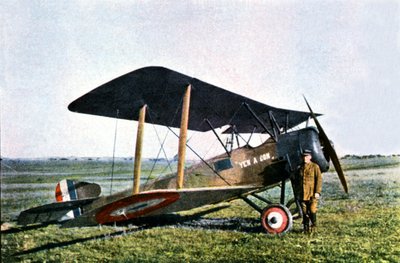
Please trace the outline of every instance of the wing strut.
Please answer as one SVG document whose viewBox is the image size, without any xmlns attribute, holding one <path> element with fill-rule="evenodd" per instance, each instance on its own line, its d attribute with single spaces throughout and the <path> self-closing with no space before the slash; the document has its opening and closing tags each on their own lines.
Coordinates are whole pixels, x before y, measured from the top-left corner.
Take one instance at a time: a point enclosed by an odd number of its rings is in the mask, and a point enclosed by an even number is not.
<svg viewBox="0 0 400 263">
<path fill-rule="evenodd" d="M 269 113 L 269 117 L 271 126 L 273 130 L 273 132 L 275 136 L 276 139 L 280 133 L 280 129 L 278 124 L 272 112 L 272 111 L 267 112 Z"/>
<path fill-rule="evenodd" d="M 251 114 L 264 129 L 274 140 L 276 143 L 277 139 L 277 136 L 274 136 L 274 135 L 266 126 L 261 119 L 257 116 L 248 103 L 244 103 L 244 104 L 248 110 Z"/>
<path fill-rule="evenodd" d="M 206 123 L 209 125 L 212 130 L 214 134 L 217 138 L 219 142 L 220 142 L 228 156 L 231 157 L 230 153 L 226 147 L 225 146 L 221 139 L 216 132 L 210 121 L 207 119 L 205 119 Z"/>
<path fill-rule="evenodd" d="M 139 192 L 140 185 L 141 165 L 142 148 L 143 142 L 144 127 L 146 112 L 147 105 L 145 105 L 141 107 L 139 114 L 139 119 L 137 132 L 136 147 L 135 152 L 134 173 L 134 177 L 133 194 L 138 194 Z"/>
<path fill-rule="evenodd" d="M 191 85 L 188 85 L 183 100 L 182 111 L 180 131 L 179 141 L 178 156 L 177 180 L 177 189 L 181 189 L 183 186 L 184 171 L 185 161 L 186 147 L 187 133 L 189 117 L 190 99 L 191 89 Z"/>
</svg>

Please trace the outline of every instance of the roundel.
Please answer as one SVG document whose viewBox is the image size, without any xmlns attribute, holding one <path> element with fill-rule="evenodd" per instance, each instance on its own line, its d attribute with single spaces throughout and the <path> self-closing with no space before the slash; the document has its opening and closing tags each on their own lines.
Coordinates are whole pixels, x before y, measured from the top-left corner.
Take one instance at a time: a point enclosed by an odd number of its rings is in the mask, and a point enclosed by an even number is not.
<svg viewBox="0 0 400 263">
<path fill-rule="evenodd" d="M 144 215 L 161 208 L 167 206 L 172 203 L 179 199 L 179 194 L 175 192 L 154 192 L 152 193 L 147 193 L 135 195 L 130 196 L 111 203 L 103 207 L 95 216 L 96 220 L 99 224 L 103 224 L 122 221 L 129 220 Z"/>
</svg>

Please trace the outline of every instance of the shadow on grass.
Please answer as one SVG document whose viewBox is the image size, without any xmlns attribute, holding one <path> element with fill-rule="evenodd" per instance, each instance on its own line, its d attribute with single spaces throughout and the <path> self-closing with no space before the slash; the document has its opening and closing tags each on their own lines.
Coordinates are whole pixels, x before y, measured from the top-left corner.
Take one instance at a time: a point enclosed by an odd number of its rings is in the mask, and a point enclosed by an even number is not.
<svg viewBox="0 0 400 263">
<path fill-rule="evenodd" d="M 46 227 L 53 224 L 58 224 L 58 222 L 47 222 L 47 223 L 31 225 L 29 226 L 23 226 L 13 227 L 9 229 L 5 230 L 2 230 L 1 232 L 2 236 L 4 234 L 15 234 L 21 232 L 32 230 L 35 230 L 41 228 Z"/>
<path fill-rule="evenodd" d="M 28 250 L 20 252 L 13 254 L 13 256 L 17 256 L 16 257 L 28 254 L 30 254 L 42 251 L 56 248 L 60 248 L 75 244 L 80 243 L 86 242 L 92 240 L 106 239 L 115 237 L 127 234 L 130 234 L 147 228 L 151 228 L 148 226 L 143 226 L 134 229 L 117 231 L 113 233 L 105 235 L 104 234 L 95 236 L 93 237 L 81 238 L 63 242 L 51 243 L 38 247 Z"/>
<path fill-rule="evenodd" d="M 225 206 L 210 209 L 191 215 L 184 216 L 178 215 L 168 215 L 149 217 L 127 221 L 121 224 L 115 224 L 116 227 L 128 227 L 131 229 L 125 229 L 116 231 L 110 234 L 103 234 L 91 237 L 81 238 L 63 242 L 54 242 L 28 250 L 22 251 L 12 255 L 16 257 L 51 249 L 64 247 L 93 240 L 104 240 L 137 232 L 147 229 L 163 226 L 173 226 L 177 228 L 204 229 L 211 229 L 229 231 L 236 231 L 252 233 L 262 231 L 258 220 L 251 218 L 201 218 L 205 215 L 225 208 L 229 206 Z M 38 225 L 8 230 L 8 233 L 13 233 L 40 228 L 50 224 Z M 130 227 L 135 224 L 134 228 Z"/>
</svg>

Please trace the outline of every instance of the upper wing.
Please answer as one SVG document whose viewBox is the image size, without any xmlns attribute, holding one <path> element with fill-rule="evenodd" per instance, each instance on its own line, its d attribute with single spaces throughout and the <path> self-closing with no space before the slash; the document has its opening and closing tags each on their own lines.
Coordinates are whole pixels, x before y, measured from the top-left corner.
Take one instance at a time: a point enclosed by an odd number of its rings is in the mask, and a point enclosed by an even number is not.
<svg viewBox="0 0 400 263">
<path fill-rule="evenodd" d="M 208 119 L 215 129 L 226 125 L 234 125 L 239 133 L 264 132 L 264 130 L 243 106 L 244 102 L 248 104 L 251 108 L 264 122 L 267 128 L 271 129 L 272 125 L 270 121 L 271 114 L 280 128 L 291 128 L 309 119 L 310 113 L 276 108 L 250 99 L 169 69 L 161 67 L 146 67 L 128 73 L 100 86 L 72 102 L 68 107 L 70 111 L 89 114 L 132 120 L 138 120 L 140 107 L 147 104 L 150 113 L 146 115 L 146 122 L 172 127 L 180 127 L 180 119 L 182 98 L 188 84 L 192 85 L 190 108 L 190 116 L 188 129 L 198 131 L 207 131 L 212 128 L 204 121 Z"/>
</svg>

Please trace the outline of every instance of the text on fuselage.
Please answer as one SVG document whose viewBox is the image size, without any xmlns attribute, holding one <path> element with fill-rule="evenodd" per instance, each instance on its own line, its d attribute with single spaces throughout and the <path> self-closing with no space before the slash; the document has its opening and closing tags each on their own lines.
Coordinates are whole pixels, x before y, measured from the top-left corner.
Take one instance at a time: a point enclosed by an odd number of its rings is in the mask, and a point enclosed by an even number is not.
<svg viewBox="0 0 400 263">
<path fill-rule="evenodd" d="M 244 168 L 260 163 L 258 162 L 263 162 L 272 159 L 270 153 L 265 153 L 258 156 L 258 157 L 256 156 L 246 160 L 237 162 L 235 163 L 241 167 L 239 168 Z"/>
</svg>

